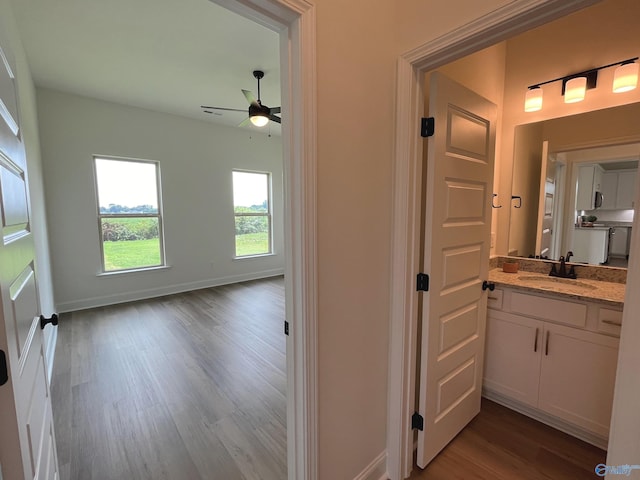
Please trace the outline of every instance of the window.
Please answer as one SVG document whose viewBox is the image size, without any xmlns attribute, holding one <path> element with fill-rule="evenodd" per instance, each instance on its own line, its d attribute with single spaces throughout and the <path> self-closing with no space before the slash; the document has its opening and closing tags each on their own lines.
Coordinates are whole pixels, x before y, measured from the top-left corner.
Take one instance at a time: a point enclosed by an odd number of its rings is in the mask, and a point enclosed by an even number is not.
<svg viewBox="0 0 640 480">
<path fill-rule="evenodd" d="M 102 158 L 95 158 L 95 174 L 98 208 L 98 215 L 103 272 L 107 272 L 140 269 L 164 265 L 163 242 L 159 187 L 159 166 L 157 162 Z"/>
<path fill-rule="evenodd" d="M 235 256 L 239 257 L 268 254 L 272 253 L 271 241 L 272 235 L 271 228 L 270 179 L 270 173 L 266 173 L 239 171 L 233 171 L 233 188 L 235 223 Z"/>
</svg>

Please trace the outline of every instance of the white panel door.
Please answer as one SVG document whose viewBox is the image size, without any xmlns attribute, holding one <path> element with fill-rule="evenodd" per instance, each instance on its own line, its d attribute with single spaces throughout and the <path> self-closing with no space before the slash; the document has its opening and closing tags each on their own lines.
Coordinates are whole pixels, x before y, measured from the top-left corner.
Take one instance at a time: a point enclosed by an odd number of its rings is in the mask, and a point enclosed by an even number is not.
<svg viewBox="0 0 640 480">
<path fill-rule="evenodd" d="M 536 245 L 535 252 L 542 258 L 555 258 L 555 252 L 552 252 L 553 238 L 554 216 L 555 207 L 554 205 L 556 185 L 556 165 L 549 156 L 548 149 L 548 141 L 544 141 L 542 151 L 541 166 L 540 189 L 541 194 L 539 200 Z"/>
<path fill-rule="evenodd" d="M 427 177 L 426 188 L 424 272 L 430 275 L 430 290 L 424 297 L 422 324 L 419 413 L 424 417 L 424 430 L 418 433 L 418 465 L 423 468 L 480 410 L 487 297 L 482 290 L 482 283 L 488 274 L 496 108 L 494 104 L 438 73 L 431 75 L 429 115 L 435 119 L 435 135 L 428 139 Z"/>
<path fill-rule="evenodd" d="M 58 479 L 58 469 L 53 427 L 49 387 L 46 372 L 42 334 L 39 318 L 38 286 L 35 267 L 33 236 L 31 230 L 27 181 L 27 167 L 17 104 L 14 70 L 11 65 L 11 52 L 6 49 L 6 45 L 0 45 L 0 295 L 0 349 L 7 375 L 2 375 L 5 369 L 0 366 L 2 381 L 0 388 L 0 479 Z"/>
</svg>

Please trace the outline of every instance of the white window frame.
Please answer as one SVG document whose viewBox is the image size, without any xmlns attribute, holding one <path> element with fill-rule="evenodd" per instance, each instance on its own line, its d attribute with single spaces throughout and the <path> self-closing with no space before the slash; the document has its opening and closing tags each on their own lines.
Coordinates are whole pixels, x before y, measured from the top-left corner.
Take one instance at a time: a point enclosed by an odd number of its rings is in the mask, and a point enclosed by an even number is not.
<svg viewBox="0 0 640 480">
<path fill-rule="evenodd" d="M 101 274 L 106 275 L 138 271 L 153 270 L 166 267 L 164 240 L 161 185 L 160 165 L 158 161 L 121 157 L 102 155 L 94 155 L 93 160 L 94 184 L 96 203 L 98 236 L 100 248 L 100 270 Z M 109 214 L 100 212 L 100 206 L 98 186 L 98 174 L 96 166 L 97 160 L 121 161 L 122 162 L 152 164 L 155 166 L 156 180 L 157 208 L 157 213 L 133 213 L 129 214 L 125 213 Z M 158 222 L 158 232 L 160 255 L 160 263 L 155 265 L 143 266 L 113 270 L 106 270 L 105 265 L 104 242 L 102 228 L 102 223 L 104 219 L 117 219 L 119 218 L 156 218 Z"/>
<path fill-rule="evenodd" d="M 267 212 L 259 212 L 235 213 L 235 200 L 233 200 L 234 226 L 234 259 L 242 259 L 274 255 L 273 242 L 273 228 L 272 199 L 272 172 L 240 169 L 232 169 L 232 194 L 235 194 L 233 180 L 233 172 L 256 174 L 266 175 L 267 181 Z M 268 225 L 268 251 L 264 253 L 241 255 L 237 255 L 237 248 L 235 226 L 237 217 L 253 217 L 266 217 Z"/>
</svg>

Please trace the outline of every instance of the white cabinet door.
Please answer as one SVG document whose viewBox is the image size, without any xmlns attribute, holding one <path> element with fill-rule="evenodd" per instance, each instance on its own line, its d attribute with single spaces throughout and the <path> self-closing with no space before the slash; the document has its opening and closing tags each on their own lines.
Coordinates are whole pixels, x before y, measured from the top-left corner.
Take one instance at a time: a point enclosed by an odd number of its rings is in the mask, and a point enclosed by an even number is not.
<svg viewBox="0 0 640 480">
<path fill-rule="evenodd" d="M 603 195 L 603 199 L 601 209 L 605 210 L 616 209 L 616 200 L 618 188 L 618 172 L 608 172 L 602 175 L 602 187 L 601 192 Z"/>
<path fill-rule="evenodd" d="M 545 327 L 542 349 L 542 356 L 538 403 L 540 409 L 606 438 L 609 433 L 609 429 L 618 355 L 618 339 L 581 330 L 547 323 Z"/>
<path fill-rule="evenodd" d="M 616 208 L 621 209 L 630 209 L 634 208 L 635 195 L 637 175 L 637 171 L 628 171 L 630 172 L 618 173 L 618 179 L 616 201 Z"/>
<path fill-rule="evenodd" d="M 593 192 L 594 176 L 595 170 L 593 165 L 579 167 L 578 172 L 576 207 L 577 210 L 592 210 L 594 205 L 594 196 Z"/>
<path fill-rule="evenodd" d="M 484 381 L 484 388 L 509 397 L 536 408 L 538 401 L 538 396 L 543 328 L 543 322 L 520 316 L 488 309 L 486 339 Z"/>
</svg>

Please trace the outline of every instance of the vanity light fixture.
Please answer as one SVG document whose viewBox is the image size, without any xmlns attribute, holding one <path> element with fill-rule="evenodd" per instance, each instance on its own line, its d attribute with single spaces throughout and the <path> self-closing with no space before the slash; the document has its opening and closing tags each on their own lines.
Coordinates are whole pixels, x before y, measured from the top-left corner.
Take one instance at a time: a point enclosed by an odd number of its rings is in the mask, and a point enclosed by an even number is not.
<svg viewBox="0 0 640 480">
<path fill-rule="evenodd" d="M 597 81 L 598 71 L 607 68 L 617 66 L 614 76 L 613 86 L 612 89 L 615 94 L 632 90 L 637 87 L 639 66 L 636 62 L 639 57 L 635 57 L 629 59 L 598 67 L 592 69 L 543 82 L 529 86 L 525 96 L 525 104 L 524 108 L 525 112 L 533 112 L 541 110 L 542 106 L 542 86 L 553 82 L 562 81 L 562 93 L 565 103 L 573 103 L 581 101 L 585 98 L 586 91 L 596 87 Z"/>
</svg>

